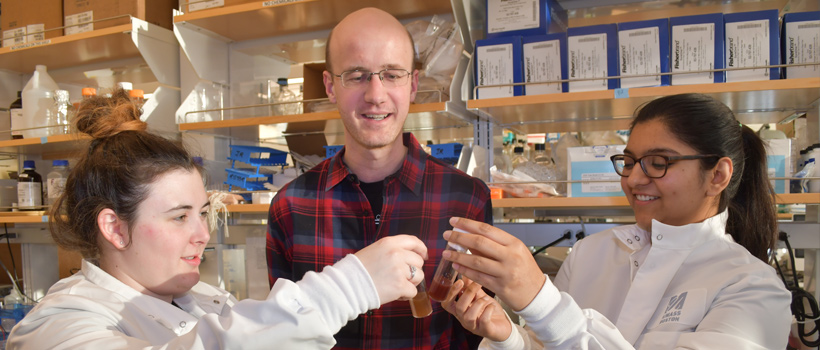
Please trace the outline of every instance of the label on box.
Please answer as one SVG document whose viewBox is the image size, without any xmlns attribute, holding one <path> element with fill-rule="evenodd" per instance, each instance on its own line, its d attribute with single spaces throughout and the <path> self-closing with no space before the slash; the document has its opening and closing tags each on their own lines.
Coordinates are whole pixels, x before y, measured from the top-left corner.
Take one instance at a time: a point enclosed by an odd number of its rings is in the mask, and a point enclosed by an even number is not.
<svg viewBox="0 0 820 350">
<path fill-rule="evenodd" d="M 539 28 L 540 24 L 539 22 L 540 6 L 539 0 L 489 0 L 487 4 L 488 28 L 488 33 L 495 33 L 513 31 L 526 29 Z"/>
<path fill-rule="evenodd" d="M 478 59 L 478 85 L 510 84 L 514 82 L 513 78 L 514 74 L 513 49 L 513 44 L 500 44 L 496 45 L 480 46 L 476 48 Z M 480 95 L 482 99 L 489 98 L 510 97 L 514 96 L 514 91 L 513 86 L 504 87 L 482 88 L 478 89 Z"/>
<path fill-rule="evenodd" d="M 789 64 L 812 63 L 810 62 L 820 63 L 820 20 L 814 21 L 786 22 L 786 43 L 785 63 Z M 805 66 L 789 67 L 787 73 L 787 78 L 814 77 L 820 76 L 820 65 L 814 65 L 810 66 Z"/>
<path fill-rule="evenodd" d="M 597 34 L 572 36 L 568 37 L 569 65 L 569 79 L 578 79 L 602 77 L 607 77 L 607 35 L 603 33 Z M 569 90 L 573 92 L 584 91 L 607 90 L 607 80 L 589 80 L 585 81 L 569 81 Z"/>
<path fill-rule="evenodd" d="M 648 27 L 629 30 L 619 31 L 620 76 L 655 74 L 661 73 L 661 63 L 660 52 L 659 31 L 659 27 Z M 659 75 L 646 77 L 626 78 L 621 78 L 621 88 L 626 88 L 652 86 L 657 86 L 661 84 L 661 78 Z"/>
<path fill-rule="evenodd" d="M 672 72 L 700 71 L 713 70 L 715 67 L 715 54 L 714 50 L 715 42 L 715 23 L 699 23 L 701 24 L 682 25 L 672 26 L 673 49 Z M 673 85 L 700 84 L 714 83 L 714 72 L 703 72 L 705 73 L 681 74 L 672 76 Z"/>
<path fill-rule="evenodd" d="M 45 40 L 45 34 L 44 30 L 45 28 L 44 24 L 32 24 L 26 26 L 26 42 L 31 43 L 36 41 Z"/>
<path fill-rule="evenodd" d="M 224 0 L 219 0 L 199 1 L 193 0 L 189 2 L 188 9 L 189 13 L 190 12 L 207 9 L 216 7 L 220 7 L 224 6 Z"/>
<path fill-rule="evenodd" d="M 270 0 L 272 1 L 267 1 L 263 2 L 262 7 L 268 7 L 285 4 L 290 3 L 299 2 L 305 0 Z"/>
<path fill-rule="evenodd" d="M 3 31 L 3 47 L 8 47 L 20 44 L 26 43 L 26 27 L 22 27 L 13 29 Z"/>
<path fill-rule="evenodd" d="M 726 22 L 725 27 L 726 42 L 725 43 L 727 68 L 750 67 L 766 66 L 770 64 L 769 58 L 770 56 L 769 20 L 754 20 L 756 21 L 732 22 Z M 769 69 L 749 69 L 751 70 L 727 71 L 727 81 L 742 81 L 769 80 Z"/>
<path fill-rule="evenodd" d="M 78 13 L 73 15 L 65 16 L 65 35 L 77 34 L 78 33 L 93 31 L 94 30 L 93 19 L 93 11 L 85 11 L 87 12 Z"/>
<path fill-rule="evenodd" d="M 620 176 L 614 173 L 585 173 L 581 175 L 581 181 L 592 181 L 590 182 L 583 182 L 581 187 L 583 193 L 600 193 L 617 192 L 621 190 L 620 180 Z M 601 181 L 606 181 L 608 180 L 613 182 L 598 182 Z"/>
<path fill-rule="evenodd" d="M 550 41 L 536 42 L 524 44 L 523 46 L 525 77 L 525 82 L 561 81 L 561 53 L 559 40 L 552 40 Z M 561 93 L 562 89 L 561 83 L 552 83 L 548 84 L 536 84 L 526 85 L 526 94 L 531 95 Z"/>
</svg>

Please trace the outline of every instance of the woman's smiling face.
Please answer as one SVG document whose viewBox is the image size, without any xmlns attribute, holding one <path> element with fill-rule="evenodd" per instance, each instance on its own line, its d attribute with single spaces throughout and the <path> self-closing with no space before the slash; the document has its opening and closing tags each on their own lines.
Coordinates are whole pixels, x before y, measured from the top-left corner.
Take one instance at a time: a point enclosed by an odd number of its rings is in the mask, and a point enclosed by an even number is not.
<svg viewBox="0 0 820 350">
<path fill-rule="evenodd" d="M 652 218 L 668 225 L 679 226 L 702 221 L 716 214 L 717 208 L 715 197 L 707 195 L 707 181 L 699 160 L 670 161 L 665 177 L 649 179 L 637 163 L 628 177 L 621 177 L 621 186 L 634 212 L 637 224 L 645 230 L 651 230 Z M 634 126 L 624 153 L 637 159 L 646 155 L 654 155 L 677 156 L 698 154 L 693 148 L 679 140 L 663 123 L 656 119 L 641 123 Z"/>
</svg>

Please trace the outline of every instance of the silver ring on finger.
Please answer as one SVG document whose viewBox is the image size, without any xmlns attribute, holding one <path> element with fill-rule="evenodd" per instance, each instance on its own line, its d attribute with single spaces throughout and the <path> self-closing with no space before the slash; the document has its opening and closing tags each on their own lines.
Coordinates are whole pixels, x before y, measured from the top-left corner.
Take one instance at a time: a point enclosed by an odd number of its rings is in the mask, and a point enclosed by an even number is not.
<svg viewBox="0 0 820 350">
<path fill-rule="evenodd" d="M 408 279 L 412 280 L 413 279 L 415 275 L 417 270 L 415 266 L 410 265 L 409 267 L 410 269 L 410 278 Z"/>
</svg>

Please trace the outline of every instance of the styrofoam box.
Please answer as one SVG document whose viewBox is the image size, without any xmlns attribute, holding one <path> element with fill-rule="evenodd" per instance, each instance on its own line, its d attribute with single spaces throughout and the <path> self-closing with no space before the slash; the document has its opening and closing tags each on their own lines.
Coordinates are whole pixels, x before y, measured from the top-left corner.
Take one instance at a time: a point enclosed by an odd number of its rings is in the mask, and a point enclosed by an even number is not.
<svg viewBox="0 0 820 350">
<path fill-rule="evenodd" d="M 522 41 L 524 77 L 524 82 L 530 83 L 534 82 L 555 81 L 567 79 L 567 54 L 566 33 L 550 34 L 524 37 Z M 524 95 L 535 95 L 568 92 L 568 85 L 565 81 L 564 83 L 536 84 L 524 85 Z"/>
<path fill-rule="evenodd" d="M 671 72 L 705 71 L 724 68 L 724 31 L 723 14 L 719 13 L 670 18 L 671 46 Z M 703 73 L 679 74 L 672 76 L 671 85 L 705 84 L 725 82 L 725 72 L 705 72 Z"/>
<path fill-rule="evenodd" d="M 619 67 L 621 76 L 666 73 L 670 72 L 669 57 L 669 19 L 657 19 L 653 20 L 619 23 L 618 28 Z M 655 76 L 628 78 L 621 78 L 620 87 L 625 88 L 656 86 L 666 86 L 670 85 L 671 78 L 668 74 Z"/>
<path fill-rule="evenodd" d="M 522 62 L 522 50 L 521 37 L 500 37 L 492 39 L 477 40 L 475 50 L 475 77 L 477 86 L 523 83 Z M 509 86 L 476 89 L 476 99 L 496 98 L 518 96 L 523 95 L 523 86 Z"/>
<path fill-rule="evenodd" d="M 624 196 L 620 183 L 620 177 L 615 171 L 610 159 L 612 155 L 624 153 L 625 145 L 611 145 L 609 146 L 588 146 L 567 148 L 568 163 L 567 172 L 567 178 L 573 181 L 591 180 L 596 182 L 571 182 L 567 189 L 567 197 L 591 197 Z M 602 180 L 607 180 L 607 182 L 597 182 Z"/>
<path fill-rule="evenodd" d="M 754 67 L 779 64 L 779 32 L 778 9 L 752 12 L 734 13 L 724 15 L 725 29 L 725 55 L 727 68 Z M 771 68 L 769 69 L 755 69 L 731 71 L 726 72 L 726 82 L 772 80 L 780 78 L 779 68 Z"/>
<path fill-rule="evenodd" d="M 792 175 L 791 156 L 791 139 L 771 139 L 763 141 L 766 147 L 768 175 L 770 177 L 785 177 Z M 789 192 L 789 185 L 788 180 L 771 180 L 772 185 L 776 193 L 780 194 Z"/>
</svg>

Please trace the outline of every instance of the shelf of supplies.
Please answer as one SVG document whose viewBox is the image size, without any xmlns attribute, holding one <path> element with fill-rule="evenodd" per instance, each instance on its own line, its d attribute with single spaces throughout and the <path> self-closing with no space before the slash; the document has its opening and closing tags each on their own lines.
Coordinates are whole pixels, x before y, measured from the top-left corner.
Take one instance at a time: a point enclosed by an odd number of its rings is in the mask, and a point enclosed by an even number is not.
<svg viewBox="0 0 820 350">
<path fill-rule="evenodd" d="M 630 207 L 626 197 L 546 197 L 544 198 L 505 198 L 492 200 L 494 208 L 554 208 L 577 209 L 612 208 Z M 776 199 L 778 204 L 820 204 L 820 193 L 797 193 L 793 194 L 777 194 Z"/>
<path fill-rule="evenodd" d="M 420 139 L 456 139 L 473 137 L 473 127 L 471 123 L 459 117 L 446 112 L 446 103 L 442 102 L 435 103 L 415 104 L 410 105 L 408 116 L 404 124 L 404 130 L 415 134 Z M 214 129 L 218 129 L 289 123 L 303 123 L 321 121 L 327 121 L 323 133 L 327 135 L 344 134 L 344 128 L 339 111 L 331 111 L 308 113 L 295 115 L 275 116 L 245 117 L 236 119 L 179 124 L 179 131 L 192 131 L 213 132 Z"/>
<path fill-rule="evenodd" d="M 356 10 L 367 7 L 375 7 L 389 12 L 400 20 L 446 13 L 452 13 L 451 1 L 429 0 L 399 1 L 391 0 L 367 0 L 349 1 L 327 0 L 274 0 L 272 1 L 259 1 L 243 4 L 194 11 L 174 17 L 174 23 L 190 24 L 233 41 L 241 41 L 331 29 L 348 14 Z"/>
<path fill-rule="evenodd" d="M 46 65 L 51 70 L 95 63 L 129 58 L 140 57 L 140 52 L 128 36 L 133 28 L 131 24 L 120 25 L 77 34 L 56 37 L 36 42 L 0 48 L 0 68 L 18 72 L 29 73 L 35 71 L 35 65 Z"/>
<path fill-rule="evenodd" d="M 472 100 L 467 101 L 467 107 L 490 117 L 502 127 L 516 129 L 523 133 L 620 130 L 627 129 L 636 108 L 653 99 L 663 96 L 694 92 L 707 94 L 722 101 L 735 111 L 740 121 L 749 124 L 778 122 L 796 111 L 806 111 L 820 99 L 820 78 L 801 78 L 797 79 L 668 86 L 636 88 L 626 89 L 616 94 L 616 90 L 595 91 Z"/>
<path fill-rule="evenodd" d="M 0 141 L 0 153 L 35 153 L 42 154 L 43 159 L 61 159 L 74 158 L 74 154 L 79 150 L 83 149 L 90 138 L 87 134 L 67 134 L 65 135 L 57 135 L 40 138 L 32 138 L 16 139 Z"/>
<path fill-rule="evenodd" d="M 629 204 L 626 197 L 548 197 L 544 198 L 514 198 L 492 199 L 493 208 L 552 208 L 575 209 L 616 208 L 628 208 Z M 796 194 L 777 194 L 777 204 L 820 204 L 820 193 L 800 193 Z M 264 213 L 268 212 L 270 204 L 240 204 L 240 205 L 227 205 L 228 211 L 232 213 Z"/>
</svg>

